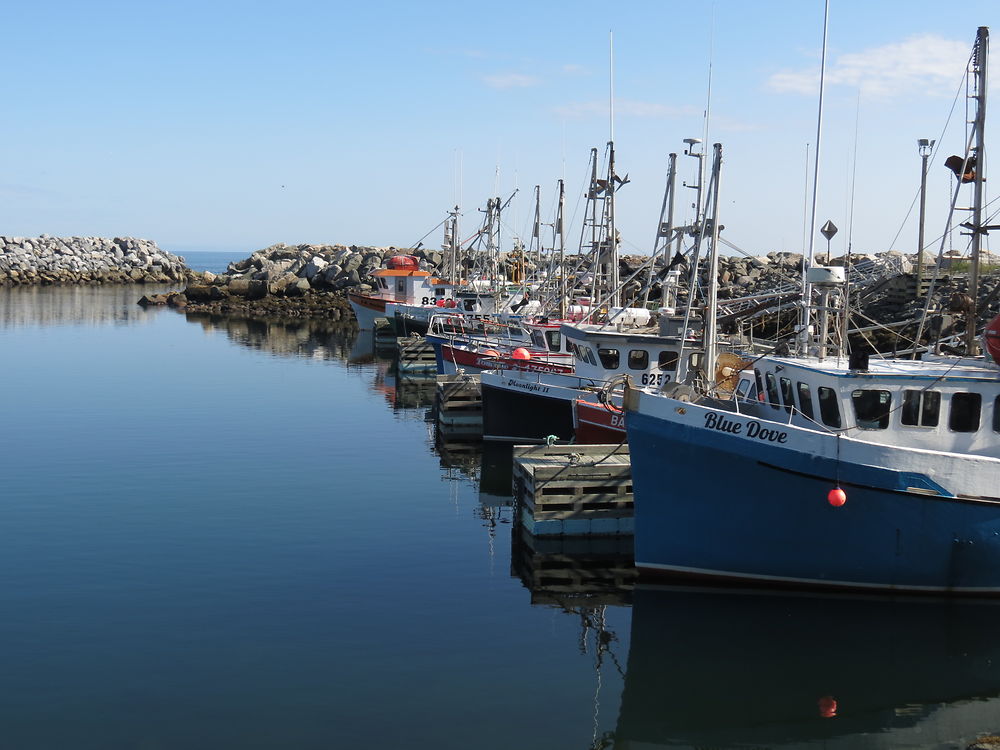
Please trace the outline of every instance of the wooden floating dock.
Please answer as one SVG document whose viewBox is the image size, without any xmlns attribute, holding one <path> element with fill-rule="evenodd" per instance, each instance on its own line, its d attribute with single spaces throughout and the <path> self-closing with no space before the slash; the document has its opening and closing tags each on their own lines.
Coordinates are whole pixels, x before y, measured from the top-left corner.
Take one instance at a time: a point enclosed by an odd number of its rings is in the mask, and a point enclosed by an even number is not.
<svg viewBox="0 0 1000 750">
<path fill-rule="evenodd" d="M 419 335 L 414 335 L 396 339 L 397 355 L 397 370 L 401 373 L 429 373 L 436 372 L 437 368 L 435 353 L 432 345 Z"/>
<path fill-rule="evenodd" d="M 513 494 L 517 501 L 521 523 L 534 536 L 564 535 L 632 535 L 634 530 L 633 496 L 629 448 L 626 444 L 600 445 L 519 446 L 513 448 Z"/>
<path fill-rule="evenodd" d="M 479 375 L 437 375 L 437 384 L 436 401 L 439 432 L 450 438 L 464 437 L 469 438 L 481 438 L 483 421 L 480 379 Z"/>
</svg>

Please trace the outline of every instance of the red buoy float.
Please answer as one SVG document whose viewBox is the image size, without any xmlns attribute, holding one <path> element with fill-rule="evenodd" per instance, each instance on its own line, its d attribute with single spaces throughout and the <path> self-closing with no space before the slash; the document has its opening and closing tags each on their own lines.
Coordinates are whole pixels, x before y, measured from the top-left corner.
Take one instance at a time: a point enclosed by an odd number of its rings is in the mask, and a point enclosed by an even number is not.
<svg viewBox="0 0 1000 750">
<path fill-rule="evenodd" d="M 985 328 L 983 336 L 984 347 L 989 354 L 993 359 L 995 363 L 1000 364 L 1000 316 L 996 316 Z"/>
<path fill-rule="evenodd" d="M 454 308 L 458 305 L 454 299 L 450 299 L 446 301 L 446 306 L 449 308 Z"/>
<path fill-rule="evenodd" d="M 831 696 L 823 696 L 818 701 L 819 715 L 824 718 L 834 718 L 837 714 L 837 701 Z"/>
<path fill-rule="evenodd" d="M 437 307 L 442 308 L 445 306 L 445 301 L 442 299 L 438 299 L 435 303 Z"/>
<path fill-rule="evenodd" d="M 846 492 L 839 487 L 830 490 L 827 497 L 829 504 L 834 507 L 840 507 L 844 505 L 847 499 Z"/>
<path fill-rule="evenodd" d="M 525 347 L 519 347 L 514 349 L 511 355 L 513 359 L 520 360 L 531 360 L 531 353 Z"/>
<path fill-rule="evenodd" d="M 482 352 L 483 357 L 488 357 L 495 358 L 500 356 L 499 352 L 493 349 L 487 349 Z"/>
</svg>

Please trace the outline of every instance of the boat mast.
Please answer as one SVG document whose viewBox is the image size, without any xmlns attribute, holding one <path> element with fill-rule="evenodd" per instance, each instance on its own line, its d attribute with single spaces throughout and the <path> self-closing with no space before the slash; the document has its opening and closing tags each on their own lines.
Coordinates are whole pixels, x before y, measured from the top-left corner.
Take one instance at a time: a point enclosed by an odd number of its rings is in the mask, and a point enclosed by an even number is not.
<svg viewBox="0 0 1000 750">
<path fill-rule="evenodd" d="M 972 237 L 971 246 L 971 261 L 969 279 L 969 296 L 971 300 L 971 309 L 968 315 L 966 335 L 966 353 L 970 356 L 978 356 L 977 323 L 978 289 L 980 266 L 980 255 L 981 237 L 987 230 L 982 224 L 983 191 L 986 161 L 984 147 L 984 135 L 986 110 L 987 64 L 989 32 L 988 27 L 979 27 L 972 62 L 974 77 L 974 97 L 977 103 L 974 125 L 976 140 L 975 151 L 974 186 L 974 199 L 971 226 Z"/>
<path fill-rule="evenodd" d="M 617 189 L 615 169 L 614 144 L 613 140 L 608 143 L 609 153 L 608 178 L 607 213 L 607 230 L 608 236 L 607 240 L 609 257 L 607 270 L 608 286 L 610 292 L 609 307 L 616 307 L 620 306 L 618 246 L 615 218 L 615 194 Z"/>
<path fill-rule="evenodd" d="M 536 277 L 541 267 L 542 249 L 540 236 L 541 232 L 540 213 L 540 186 L 536 185 L 534 189 L 535 197 L 535 208 L 532 229 L 532 235 L 531 242 L 534 246 L 535 252 L 535 257 L 533 264 Z M 527 286 L 527 263 L 525 265 L 525 286 Z M 529 258 L 531 257 L 530 248 L 529 249 Z"/>
<path fill-rule="evenodd" d="M 677 153 L 670 153 L 668 159 L 668 170 L 667 183 L 653 247 L 654 256 L 662 241 L 663 267 L 664 277 L 661 281 L 661 308 L 669 306 L 667 277 L 671 259 L 670 251 L 672 242 L 676 171 L 676 165 Z"/>
<path fill-rule="evenodd" d="M 598 163 L 598 153 L 597 148 L 592 148 L 590 159 L 591 173 L 584 219 L 581 235 L 581 252 L 585 245 L 589 247 L 592 255 L 591 268 L 592 277 L 589 308 L 586 319 L 590 320 L 596 307 L 596 299 L 598 287 L 600 251 L 597 211 L 597 204 L 600 187 L 597 175 Z M 588 226 L 590 230 L 590 242 L 586 243 L 586 237 Z"/>
<path fill-rule="evenodd" d="M 560 279 L 559 300 L 559 319 L 565 319 L 567 312 L 566 308 L 567 302 L 567 283 L 565 261 L 565 240 L 563 228 L 563 220 L 565 197 L 564 182 L 561 178 L 558 182 L 558 210 L 554 230 L 558 235 L 559 239 L 558 256 L 558 266 Z"/>
<path fill-rule="evenodd" d="M 607 220 L 611 258 L 608 277 L 608 282 L 611 292 L 609 307 L 620 307 L 618 249 L 615 209 L 615 194 L 617 189 L 615 169 L 614 130 L 614 64 L 613 33 L 609 31 L 609 140 L 608 189 Z"/>
<path fill-rule="evenodd" d="M 802 276 L 802 302 L 800 318 L 800 345 L 802 354 L 807 354 L 811 341 L 810 331 L 812 286 L 808 281 L 808 270 L 813 264 L 816 224 L 819 169 L 820 160 L 826 61 L 827 55 L 827 40 L 829 9 L 829 0 L 825 0 L 822 53 L 816 133 L 816 145 L 814 158 L 812 203 L 808 239 L 808 255 L 803 261 Z"/>
<path fill-rule="evenodd" d="M 460 280 L 458 261 L 459 228 L 458 224 L 459 208 L 457 204 L 453 210 L 449 212 L 450 217 L 449 222 L 448 238 L 450 261 L 449 259 L 450 271 L 450 276 L 449 280 L 453 285 L 457 285 Z"/>
<path fill-rule="evenodd" d="M 711 178 L 711 191 L 712 211 L 710 220 L 711 228 L 708 270 L 708 283 L 707 306 L 704 327 L 704 369 L 706 382 L 710 387 L 714 380 L 716 356 L 717 324 L 716 308 L 717 304 L 718 277 L 719 211 L 719 197 L 722 155 L 722 144 L 715 142 Z"/>
</svg>

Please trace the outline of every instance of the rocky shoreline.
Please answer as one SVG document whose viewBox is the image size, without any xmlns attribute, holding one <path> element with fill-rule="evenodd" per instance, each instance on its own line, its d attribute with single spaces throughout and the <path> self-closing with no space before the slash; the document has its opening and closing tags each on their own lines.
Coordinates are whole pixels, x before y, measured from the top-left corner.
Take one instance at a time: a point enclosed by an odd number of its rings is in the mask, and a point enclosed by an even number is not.
<svg viewBox="0 0 1000 750">
<path fill-rule="evenodd" d="M 193 272 L 189 285 L 181 292 L 145 296 L 138 301 L 141 306 L 166 305 L 191 312 L 258 318 L 309 318 L 350 325 L 356 324 L 345 293 L 349 289 L 371 290 L 370 273 L 385 266 L 390 257 L 410 250 L 337 245 L 303 245 L 291 246 L 281 243 L 255 252 L 247 258 L 231 264 L 223 274 Z M 440 261 L 440 253 L 417 250 L 422 270 L 434 271 Z"/>
<path fill-rule="evenodd" d="M 105 238 L 89 237 L 57 238 L 43 235 L 36 238 L 28 238 L 0 236 L 0 286 L 34 285 L 168 283 L 186 281 L 193 276 L 183 258 L 162 250 L 153 241 L 128 237 Z"/>
</svg>

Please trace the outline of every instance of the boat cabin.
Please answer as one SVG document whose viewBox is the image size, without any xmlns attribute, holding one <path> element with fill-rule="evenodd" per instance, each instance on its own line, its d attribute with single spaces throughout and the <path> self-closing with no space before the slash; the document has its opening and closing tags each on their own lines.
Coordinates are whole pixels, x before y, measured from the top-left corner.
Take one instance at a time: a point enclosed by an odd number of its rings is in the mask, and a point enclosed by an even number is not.
<svg viewBox="0 0 1000 750">
<path fill-rule="evenodd" d="M 735 395 L 738 410 L 774 421 L 833 432 L 844 431 L 865 441 L 947 452 L 958 452 L 1000 457 L 1000 368 L 983 358 L 926 358 L 922 361 L 887 359 L 872 360 L 870 368 L 852 370 L 847 362 L 764 357 L 739 374 Z"/>
<path fill-rule="evenodd" d="M 689 372 L 697 372 L 702 356 L 700 338 L 661 335 L 655 328 L 651 332 L 623 331 L 596 325 L 563 324 L 560 330 L 566 349 L 575 356 L 577 375 L 597 381 L 606 381 L 618 375 L 630 375 L 637 384 L 643 386 L 659 386 L 671 382 L 686 382 Z"/>
</svg>

